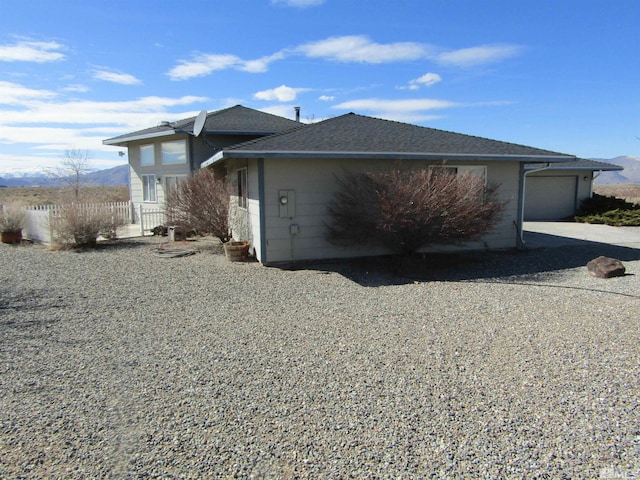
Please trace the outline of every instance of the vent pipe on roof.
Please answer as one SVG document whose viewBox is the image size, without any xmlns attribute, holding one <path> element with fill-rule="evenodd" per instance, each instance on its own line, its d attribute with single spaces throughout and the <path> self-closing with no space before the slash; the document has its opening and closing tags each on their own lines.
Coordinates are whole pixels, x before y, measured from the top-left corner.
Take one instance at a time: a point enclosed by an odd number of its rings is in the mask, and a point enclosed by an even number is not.
<svg viewBox="0 0 640 480">
<path fill-rule="evenodd" d="M 296 122 L 300 122 L 300 111 L 301 107 L 297 106 L 295 108 L 294 106 L 295 114 L 295 120 Z"/>
</svg>

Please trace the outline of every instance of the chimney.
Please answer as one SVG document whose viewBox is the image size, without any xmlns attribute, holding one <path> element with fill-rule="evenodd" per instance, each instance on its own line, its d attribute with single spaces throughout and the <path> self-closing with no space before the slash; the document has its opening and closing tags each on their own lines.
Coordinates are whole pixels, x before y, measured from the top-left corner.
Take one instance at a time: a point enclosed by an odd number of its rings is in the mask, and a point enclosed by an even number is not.
<svg viewBox="0 0 640 480">
<path fill-rule="evenodd" d="M 296 122 L 300 122 L 300 108 L 302 107 L 296 106 L 294 109 L 296 113 L 295 118 Z"/>
</svg>

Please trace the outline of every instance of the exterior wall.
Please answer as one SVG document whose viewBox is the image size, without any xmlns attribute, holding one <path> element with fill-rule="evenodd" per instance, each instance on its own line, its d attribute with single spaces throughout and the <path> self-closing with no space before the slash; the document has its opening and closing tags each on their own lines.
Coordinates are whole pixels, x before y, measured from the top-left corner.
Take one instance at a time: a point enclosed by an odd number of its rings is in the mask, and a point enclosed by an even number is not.
<svg viewBox="0 0 640 480">
<path fill-rule="evenodd" d="M 269 158 L 264 160 L 264 203 L 266 256 L 260 252 L 257 258 L 264 263 L 272 263 L 319 259 L 354 257 L 391 253 L 380 249 L 345 248 L 330 244 L 325 238 L 325 226 L 330 220 L 327 214 L 326 205 L 338 188 L 334 176 L 339 175 L 346 166 L 352 172 L 367 171 L 382 171 L 392 167 L 392 162 L 385 160 L 335 160 L 329 159 L 307 160 L 294 160 Z M 501 185 L 499 192 L 501 199 L 509 202 L 498 226 L 481 241 L 460 246 L 433 248 L 437 251 L 459 249 L 511 248 L 517 246 L 517 233 L 514 225 L 519 215 L 518 203 L 520 176 L 520 165 L 515 162 L 487 162 L 487 180 Z M 284 190 L 293 191 L 295 195 L 295 211 L 292 216 L 280 217 L 279 193 Z M 411 162 L 407 167 L 427 167 L 429 162 Z M 258 204 L 251 204 L 251 214 L 258 218 L 259 212 L 252 211 Z M 468 165 L 471 163 L 447 163 L 448 166 Z M 254 224 L 252 241 L 255 245 L 256 229 Z M 252 163 L 249 170 L 256 170 Z M 257 201 L 257 195 L 252 199 Z"/>
</svg>

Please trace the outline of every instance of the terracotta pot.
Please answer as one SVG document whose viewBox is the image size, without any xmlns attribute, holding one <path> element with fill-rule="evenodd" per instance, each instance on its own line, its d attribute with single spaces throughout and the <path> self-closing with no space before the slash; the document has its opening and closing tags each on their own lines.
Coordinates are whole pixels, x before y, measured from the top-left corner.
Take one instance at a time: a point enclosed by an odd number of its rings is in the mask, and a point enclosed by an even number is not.
<svg viewBox="0 0 640 480">
<path fill-rule="evenodd" d="M 1 241 L 2 243 L 11 244 L 17 244 L 21 242 L 22 240 L 22 232 L 20 229 L 19 231 L 1 232 Z"/>
</svg>

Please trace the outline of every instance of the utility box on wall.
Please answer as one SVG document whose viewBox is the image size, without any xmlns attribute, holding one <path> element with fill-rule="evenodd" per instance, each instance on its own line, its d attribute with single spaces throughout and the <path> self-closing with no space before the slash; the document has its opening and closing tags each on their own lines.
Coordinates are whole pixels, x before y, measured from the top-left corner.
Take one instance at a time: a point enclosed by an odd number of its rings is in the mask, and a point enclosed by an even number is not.
<svg viewBox="0 0 640 480">
<path fill-rule="evenodd" d="M 295 191 L 291 190 L 280 190 L 278 195 L 279 213 L 279 218 L 293 218 L 295 215 Z"/>
</svg>

